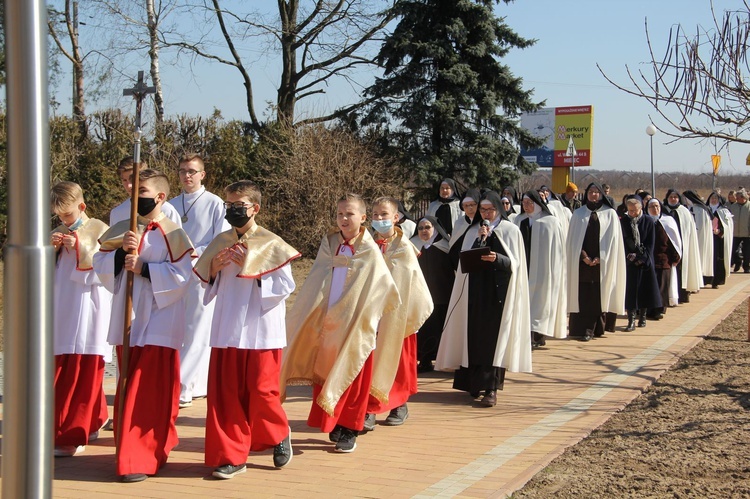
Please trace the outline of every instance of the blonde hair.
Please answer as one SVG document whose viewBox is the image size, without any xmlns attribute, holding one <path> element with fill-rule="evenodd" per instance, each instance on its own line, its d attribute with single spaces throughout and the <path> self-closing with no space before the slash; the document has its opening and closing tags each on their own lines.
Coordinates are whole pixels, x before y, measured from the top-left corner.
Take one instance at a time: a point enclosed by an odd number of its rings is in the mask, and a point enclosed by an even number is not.
<svg viewBox="0 0 750 499">
<path fill-rule="evenodd" d="M 235 194 L 241 197 L 246 197 L 251 203 L 260 205 L 262 198 L 261 191 L 255 182 L 248 180 L 242 180 L 231 184 L 225 188 L 225 194 Z"/>
<path fill-rule="evenodd" d="M 179 159 L 178 163 L 178 167 L 184 163 L 188 163 L 193 161 L 197 161 L 200 165 L 201 170 L 205 170 L 205 164 L 202 155 L 198 153 L 190 152 L 191 153 L 186 153 L 182 155 Z"/>
<path fill-rule="evenodd" d="M 143 170 L 139 170 L 139 182 L 142 183 L 149 180 L 158 190 L 168 196 L 170 192 L 170 188 L 169 181 L 165 174 L 157 170 L 148 168 Z"/>
<path fill-rule="evenodd" d="M 60 181 L 51 188 L 50 203 L 53 211 L 61 210 L 71 205 L 83 202 L 83 191 L 79 184 L 68 181 Z"/>
<path fill-rule="evenodd" d="M 362 214 L 366 214 L 366 205 L 364 199 L 359 194 L 351 193 L 345 193 L 337 202 L 337 206 L 342 203 L 350 203 L 358 205 L 360 209 Z"/>
<path fill-rule="evenodd" d="M 388 196 L 383 196 L 375 199 L 372 204 L 373 207 L 378 205 L 387 204 L 393 208 L 394 212 L 398 212 L 399 208 L 399 204 L 398 200 L 392 197 Z"/>
</svg>

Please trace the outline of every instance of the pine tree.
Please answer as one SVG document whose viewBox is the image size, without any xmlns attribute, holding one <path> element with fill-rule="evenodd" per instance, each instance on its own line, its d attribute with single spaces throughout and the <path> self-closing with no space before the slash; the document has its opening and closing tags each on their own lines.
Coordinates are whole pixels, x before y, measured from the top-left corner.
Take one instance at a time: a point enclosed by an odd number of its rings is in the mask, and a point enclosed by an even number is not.
<svg viewBox="0 0 750 499">
<path fill-rule="evenodd" d="M 544 104 L 532 102 L 532 91 L 523 90 L 522 83 L 501 60 L 511 49 L 531 46 L 535 41 L 522 38 L 493 13 L 493 0 L 397 0 L 393 7 L 399 21 L 393 32 L 384 41 L 378 57 L 385 73 L 365 93 L 373 101 L 362 121 L 364 125 L 379 125 L 384 130 L 392 147 L 399 152 L 417 183 L 424 186 L 438 182 L 445 177 L 453 177 L 468 185 L 477 185 L 498 189 L 534 168 L 519 155 L 519 145 L 530 147 L 538 145 L 538 140 L 518 124 L 519 113 L 536 110 Z"/>
</svg>

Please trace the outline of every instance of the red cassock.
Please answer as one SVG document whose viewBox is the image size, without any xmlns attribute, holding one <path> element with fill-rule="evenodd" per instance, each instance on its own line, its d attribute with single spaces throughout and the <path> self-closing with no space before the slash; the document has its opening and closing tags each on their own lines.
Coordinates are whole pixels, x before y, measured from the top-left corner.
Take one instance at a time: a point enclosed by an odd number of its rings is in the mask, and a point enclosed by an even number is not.
<svg viewBox="0 0 750 499">
<path fill-rule="evenodd" d="M 376 414 L 386 412 L 405 404 L 412 395 L 418 393 L 417 360 L 417 334 L 412 334 L 404 339 L 394 382 L 389 392 L 388 404 L 384 404 L 370 394 L 367 410 L 367 413 Z"/>
<path fill-rule="evenodd" d="M 370 355 L 364 364 L 362 369 L 342 395 L 334 410 L 334 415 L 330 416 L 315 402 L 322 389 L 321 385 L 313 384 L 313 401 L 307 422 L 308 426 L 320 428 L 322 432 L 330 433 L 337 424 L 352 430 L 362 431 L 367 410 L 369 394 L 372 378 L 372 355 Z"/>
<path fill-rule="evenodd" d="M 216 467 L 228 464 L 236 465 L 245 464 L 249 451 L 261 451 L 278 445 L 289 433 L 288 419 L 281 405 L 279 384 L 282 349 L 257 350 L 213 347 L 211 352 L 208 385 L 205 450 L 205 465 Z"/>
<path fill-rule="evenodd" d="M 54 390 L 55 402 L 55 418 L 54 423 L 55 447 L 87 445 L 89 435 L 97 431 L 106 421 L 108 417 L 106 400 L 102 385 L 104 373 L 104 361 L 101 355 L 64 354 L 55 356 Z"/>
<path fill-rule="evenodd" d="M 150 345 L 140 347 L 136 346 L 131 347 L 128 368 L 127 387 L 121 423 L 116 421 L 116 429 L 123 432 L 117 462 L 117 475 L 141 473 L 153 475 L 166 463 L 169 453 L 178 443 L 176 424 L 180 386 L 178 351 L 172 348 Z M 118 386 L 115 402 L 115 415 L 118 415 L 120 386 Z M 122 347 L 117 346 L 118 359 L 121 359 Z"/>
</svg>

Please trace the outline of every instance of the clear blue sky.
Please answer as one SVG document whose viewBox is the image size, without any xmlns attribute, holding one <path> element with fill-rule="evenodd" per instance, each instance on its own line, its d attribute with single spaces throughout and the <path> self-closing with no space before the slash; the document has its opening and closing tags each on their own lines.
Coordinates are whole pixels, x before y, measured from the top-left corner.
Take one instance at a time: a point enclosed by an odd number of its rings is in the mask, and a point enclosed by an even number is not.
<svg viewBox="0 0 750 499">
<path fill-rule="evenodd" d="M 666 45 L 670 27 L 679 23 L 689 32 L 694 32 L 697 25 L 708 26 L 712 24 L 709 0 L 581 0 L 567 2 L 548 0 L 518 0 L 509 5 L 502 3 L 496 7 L 497 13 L 522 36 L 539 40 L 531 49 L 513 51 L 505 60 L 515 74 L 523 78 L 526 88 L 533 88 L 536 100 L 546 100 L 548 106 L 594 105 L 593 166 L 601 169 L 645 171 L 649 169 L 649 139 L 645 132 L 650 115 L 660 124 L 659 119 L 647 102 L 628 95 L 612 87 L 596 69 L 597 63 L 616 81 L 626 84 L 625 64 L 636 70 L 649 60 L 644 24 L 647 18 L 655 51 L 660 57 Z M 238 72 L 232 68 L 216 64 L 196 63 L 193 76 L 186 66 L 170 66 L 165 53 L 163 74 L 167 114 L 210 114 L 215 107 L 228 119 L 247 119 L 242 83 Z M 714 144 L 685 141 L 666 145 L 667 137 L 654 136 L 654 162 L 656 171 L 711 172 L 710 156 L 714 153 Z M 261 47 L 248 47 L 243 57 L 252 62 L 252 75 L 256 93 L 256 112 L 262 114 L 265 107 L 262 103 L 275 101 L 275 83 L 279 77 L 274 63 L 264 60 Z M 302 113 L 310 109 L 321 112 L 353 100 L 358 90 L 344 83 L 331 86 L 327 94 L 307 100 L 297 108 Z M 722 152 L 722 169 L 736 173 L 750 172 L 745 162 L 750 146 L 735 145 Z M 713 0 L 716 11 L 742 6 L 742 0 Z M 131 101 L 114 99 L 101 105 L 133 106 Z M 359 75 L 363 83 L 368 83 L 371 75 Z M 253 5 L 270 4 L 268 0 L 262 0 Z M 60 112 L 69 112 L 69 106 L 63 106 Z"/>
</svg>

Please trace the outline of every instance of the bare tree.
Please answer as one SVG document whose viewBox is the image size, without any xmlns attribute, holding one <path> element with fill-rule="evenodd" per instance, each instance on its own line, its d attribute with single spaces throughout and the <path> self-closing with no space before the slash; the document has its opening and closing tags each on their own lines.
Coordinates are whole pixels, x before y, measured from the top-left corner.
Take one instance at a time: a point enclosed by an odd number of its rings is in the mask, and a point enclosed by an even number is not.
<svg viewBox="0 0 750 499">
<path fill-rule="evenodd" d="M 687 138 L 712 139 L 716 141 L 750 143 L 750 89 L 748 85 L 749 70 L 747 50 L 750 39 L 750 7 L 747 0 L 743 0 L 744 8 L 719 14 L 711 6 L 713 25 L 709 28 L 697 27 L 695 35 L 690 35 L 679 25 L 670 30 L 668 47 L 662 58 L 656 58 L 646 20 L 645 29 L 651 60 L 646 64 L 649 69 L 636 71 L 626 66 L 627 73 L 632 87 L 616 83 L 597 65 L 601 73 L 609 82 L 622 91 L 648 101 L 669 126 L 654 124 L 663 133 L 674 141 Z"/>
<path fill-rule="evenodd" d="M 169 33 L 176 29 L 175 24 L 165 25 L 165 19 L 169 16 L 178 17 L 180 8 L 177 1 L 159 0 L 147 0 L 143 2 L 124 2 L 116 0 L 94 0 L 92 8 L 103 15 L 99 23 L 99 32 L 101 36 L 110 38 L 108 45 L 104 50 L 114 66 L 119 61 L 119 70 L 123 69 L 123 59 L 127 59 L 135 53 L 148 53 L 151 79 L 156 89 L 154 96 L 154 110 L 156 124 L 162 123 L 164 118 L 164 100 L 160 73 L 161 33 Z"/>
<path fill-rule="evenodd" d="M 252 128 L 258 132 L 263 125 L 257 115 L 251 73 L 241 54 L 251 40 L 256 46 L 259 40 L 280 56 L 281 72 L 277 85 L 277 96 L 275 104 L 276 120 L 286 124 L 297 125 L 323 122 L 338 118 L 367 103 L 359 102 L 324 115 L 296 120 L 295 107 L 299 101 L 312 95 L 325 93 L 327 87 L 336 76 L 345 79 L 354 84 L 350 74 L 359 67 L 374 65 L 373 54 L 367 54 L 368 43 L 374 41 L 393 17 L 384 0 L 277 0 L 278 9 L 272 16 L 258 11 L 242 13 L 223 8 L 219 0 L 204 1 L 202 5 L 215 19 L 223 41 L 230 55 L 223 55 L 208 34 L 196 35 L 199 39 L 173 39 L 164 35 L 163 43 L 189 51 L 200 57 L 236 68 L 243 78 L 248 111 Z"/>
<path fill-rule="evenodd" d="M 84 90 L 84 56 L 79 42 L 78 25 L 78 3 L 65 0 L 63 10 L 59 11 L 53 8 L 49 8 L 48 31 L 61 54 L 72 63 L 74 88 L 73 97 L 73 116 L 79 124 L 81 137 L 85 137 L 87 133 Z M 68 47 L 62 40 L 61 35 L 66 36 L 70 44 Z M 62 33 L 58 34 L 58 27 L 62 28 Z"/>
</svg>

